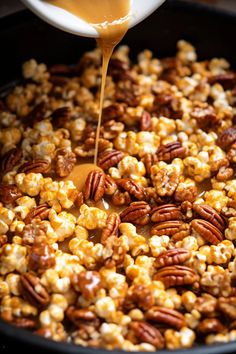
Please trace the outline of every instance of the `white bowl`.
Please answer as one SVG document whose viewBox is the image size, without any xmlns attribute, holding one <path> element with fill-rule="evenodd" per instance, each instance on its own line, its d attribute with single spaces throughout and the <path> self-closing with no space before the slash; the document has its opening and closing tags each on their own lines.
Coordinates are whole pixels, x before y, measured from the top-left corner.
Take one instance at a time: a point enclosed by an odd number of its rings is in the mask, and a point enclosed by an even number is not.
<svg viewBox="0 0 236 354">
<path fill-rule="evenodd" d="M 89 37 L 97 38 L 99 36 L 95 28 L 76 16 L 60 8 L 50 4 L 48 2 L 41 0 L 22 0 L 23 3 L 37 15 L 44 20 L 50 24 L 60 29 L 73 34 Z M 165 0 L 131 0 L 131 6 L 129 28 L 134 26 L 148 16 L 158 8 Z"/>
</svg>

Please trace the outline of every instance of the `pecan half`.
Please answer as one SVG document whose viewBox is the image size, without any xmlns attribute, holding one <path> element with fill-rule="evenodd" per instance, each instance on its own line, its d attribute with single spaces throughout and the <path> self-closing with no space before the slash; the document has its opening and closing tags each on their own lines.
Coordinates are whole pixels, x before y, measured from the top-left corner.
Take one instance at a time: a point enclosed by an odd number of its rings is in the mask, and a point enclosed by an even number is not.
<svg viewBox="0 0 236 354">
<path fill-rule="evenodd" d="M 132 87 L 122 89 L 118 87 L 115 93 L 115 97 L 117 101 L 118 102 L 127 104 L 130 107 L 137 107 L 139 103 L 139 101 L 135 91 L 136 91 L 134 87 L 130 86 Z"/>
<path fill-rule="evenodd" d="M 105 262 L 104 263 L 106 268 L 111 268 L 116 267 L 117 269 L 123 267 L 124 265 L 125 256 L 127 251 L 126 249 L 118 237 L 111 235 L 106 241 L 105 247 L 103 253 L 103 258 Z"/>
<path fill-rule="evenodd" d="M 17 148 L 12 148 L 1 157 L 1 163 L 0 161 L 1 167 L 1 172 L 6 173 L 13 170 L 13 169 L 18 163 L 21 160 L 22 154 L 21 150 Z"/>
<path fill-rule="evenodd" d="M 186 325 L 185 316 L 178 311 L 158 306 L 154 306 L 145 313 L 145 317 L 148 321 L 152 321 L 156 323 L 160 323 L 165 324 L 169 326 L 174 327 L 178 329 L 180 329 Z"/>
<path fill-rule="evenodd" d="M 217 307 L 220 311 L 224 313 L 227 317 L 233 320 L 236 320 L 236 297 L 230 297 L 226 298 L 224 297 L 220 297 L 218 300 Z"/>
<path fill-rule="evenodd" d="M 50 209 L 47 204 L 42 204 L 40 205 L 35 207 L 29 212 L 24 220 L 24 222 L 26 225 L 32 222 L 33 219 L 38 219 L 42 220 L 47 219 Z"/>
<path fill-rule="evenodd" d="M 197 327 L 197 331 L 203 334 L 218 333 L 222 333 L 223 329 L 224 331 L 224 327 L 222 324 L 219 319 L 215 318 L 204 318 Z"/>
<path fill-rule="evenodd" d="M 36 320 L 28 318 L 21 318 L 15 317 L 9 322 L 13 325 L 19 328 L 28 329 L 35 329 L 37 327 L 37 323 Z"/>
<path fill-rule="evenodd" d="M 147 203 L 143 201 L 138 201 L 140 202 L 134 202 L 130 204 L 130 206 L 125 209 L 120 213 L 120 217 L 122 222 L 131 222 L 138 225 L 144 225 L 148 223 L 149 221 L 149 213 L 151 209 L 151 208 Z"/>
<path fill-rule="evenodd" d="M 117 58 L 112 58 L 110 61 L 108 71 L 108 75 L 112 76 L 112 77 L 115 82 L 128 80 L 132 80 L 132 77 L 131 77 L 128 63 L 124 61 Z"/>
<path fill-rule="evenodd" d="M 77 146 L 74 150 L 75 154 L 80 157 L 89 157 L 94 156 L 95 150 L 95 138 L 87 138 L 82 145 Z M 100 153 L 104 151 L 112 148 L 112 144 L 109 140 L 101 138 L 99 138 L 98 143 L 98 152 Z"/>
<path fill-rule="evenodd" d="M 217 305 L 217 299 L 211 295 L 206 293 L 203 294 L 203 295 L 197 298 L 195 303 L 194 305 L 194 309 L 195 309 L 201 313 L 204 316 L 210 317 L 215 314 Z"/>
<path fill-rule="evenodd" d="M 75 290 L 82 293 L 82 295 L 87 301 L 91 300 L 95 297 L 97 293 L 102 287 L 102 282 L 101 277 L 99 273 L 95 271 L 83 271 L 78 274 L 76 274 L 72 280 L 72 283 Z"/>
<path fill-rule="evenodd" d="M 189 229 L 189 225 L 180 220 L 171 220 L 167 221 L 161 222 L 152 227 L 151 232 L 152 235 L 163 236 L 161 235 L 173 236 L 177 234 L 186 235 L 188 234 Z"/>
<path fill-rule="evenodd" d="M 105 195 L 113 195 L 117 189 L 118 188 L 116 183 L 113 178 L 108 175 L 105 175 L 104 192 Z"/>
<path fill-rule="evenodd" d="M 236 140 L 236 128 L 232 127 L 231 127 L 229 128 L 228 128 L 221 133 L 218 138 L 217 143 L 221 148 L 226 149 L 230 147 Z"/>
<path fill-rule="evenodd" d="M 103 120 L 107 121 L 108 120 L 113 120 L 113 119 L 117 120 L 123 116 L 125 112 L 125 105 L 120 103 L 115 103 L 103 109 L 103 113 L 102 116 Z"/>
<path fill-rule="evenodd" d="M 41 223 L 41 220 L 37 219 L 33 219 L 31 223 L 30 221 L 30 224 L 25 225 L 22 233 L 22 243 L 25 245 L 33 245 L 37 238 L 38 239 L 42 240 L 45 239 L 46 241 L 46 237 L 47 227 Z"/>
<path fill-rule="evenodd" d="M 175 266 L 170 266 L 164 267 L 158 270 L 156 274 L 154 276 L 154 280 L 159 280 L 163 282 L 166 288 L 172 287 L 173 286 L 177 286 L 188 285 L 193 284 L 196 280 L 196 274 L 194 270 L 188 267 L 180 265 L 173 265 Z"/>
<path fill-rule="evenodd" d="M 223 235 L 221 231 L 211 223 L 205 220 L 199 219 L 194 219 L 193 221 L 192 219 L 191 225 L 192 229 L 196 232 L 207 241 L 212 244 L 216 245 L 217 244 L 223 240 Z"/>
<path fill-rule="evenodd" d="M 4 184 L 0 184 L 0 200 L 3 204 L 7 205 L 8 204 L 14 205 L 15 201 L 22 196 L 22 194 L 20 190 L 19 190 L 17 186 Z"/>
<path fill-rule="evenodd" d="M 182 146 L 179 142 L 172 142 L 174 143 L 169 143 L 165 145 L 161 145 L 158 150 L 157 155 L 157 156 L 160 161 L 164 161 L 169 162 L 178 157 L 185 157 L 186 152 L 186 148 Z"/>
<path fill-rule="evenodd" d="M 155 206 L 151 211 L 151 221 L 159 223 L 160 222 L 172 220 L 183 220 L 184 217 L 180 210 L 180 208 L 173 204 L 165 204 L 161 206 Z"/>
<path fill-rule="evenodd" d="M 49 268 L 55 267 L 54 266 L 56 262 L 55 259 L 55 250 L 49 245 L 45 242 L 41 242 L 39 238 L 39 242 L 38 243 L 36 238 L 36 241 L 30 249 L 29 251 L 28 258 L 28 267 L 30 270 L 37 271 L 43 271 Z"/>
<path fill-rule="evenodd" d="M 29 273 L 24 273 L 20 275 L 20 285 L 21 283 L 23 297 L 27 299 L 31 304 L 37 307 L 43 307 L 49 304 L 50 300 L 50 297 L 47 291 L 44 287 L 40 282 L 40 281 L 41 280 L 31 273 L 27 272 Z"/>
<path fill-rule="evenodd" d="M 106 170 L 117 165 L 123 158 L 125 155 L 122 151 L 114 150 L 109 150 L 111 151 L 106 151 L 100 154 L 98 160 L 98 166 L 102 168 L 104 170 Z"/>
<path fill-rule="evenodd" d="M 84 190 L 84 194 L 85 200 L 89 200 L 89 199 L 93 200 L 97 202 L 102 199 L 103 196 L 105 191 L 105 174 L 102 172 L 98 170 L 92 170 L 88 175 L 85 183 Z"/>
<path fill-rule="evenodd" d="M 123 192 L 119 190 L 116 190 L 114 194 L 112 196 L 112 203 L 116 206 L 121 206 L 130 204 L 131 200 L 131 198 L 128 192 L 127 191 Z"/>
<path fill-rule="evenodd" d="M 193 210 L 200 216 L 204 219 L 212 224 L 216 227 L 221 231 L 223 231 L 225 228 L 225 222 L 223 218 L 217 213 L 217 211 L 208 205 L 204 205 L 194 204 L 193 206 Z"/>
<path fill-rule="evenodd" d="M 144 111 L 141 117 L 140 126 L 140 130 L 143 131 L 150 131 L 151 127 L 151 117 L 150 113 L 149 113 L 146 111 Z"/>
<path fill-rule="evenodd" d="M 73 152 L 68 150 L 69 149 L 61 149 L 57 152 L 56 161 L 56 173 L 58 177 L 63 178 L 68 176 L 72 171 L 76 163 L 76 156 Z"/>
<path fill-rule="evenodd" d="M 71 108 L 67 106 L 59 108 L 54 111 L 53 112 L 51 116 L 53 125 L 58 127 L 62 127 L 64 126 L 67 121 L 68 123 L 71 113 Z"/>
<path fill-rule="evenodd" d="M 214 83 L 220 83 L 218 84 L 222 85 L 225 90 L 229 90 L 234 88 L 236 84 L 236 77 L 235 73 L 231 72 L 226 72 L 228 73 L 219 74 L 211 76 L 208 78 L 208 82 L 212 85 L 216 84 Z"/>
<path fill-rule="evenodd" d="M 213 107 L 212 106 L 208 106 L 208 107 L 201 108 L 199 107 L 195 107 L 193 111 L 190 114 L 192 118 L 196 119 L 197 123 L 199 128 L 207 132 L 213 129 L 217 126 L 218 126 L 220 122 L 217 117 L 216 113 Z"/>
<path fill-rule="evenodd" d="M 157 163 L 158 161 L 157 155 L 155 154 L 147 153 L 143 156 L 142 161 L 144 163 L 146 171 L 146 175 L 149 176 L 151 175 L 151 167 Z"/>
<path fill-rule="evenodd" d="M 125 309 L 130 310 L 134 308 L 140 308 L 145 311 L 146 310 L 147 310 L 153 306 L 155 302 L 153 294 L 147 285 L 141 285 L 137 284 L 130 287 L 127 293 L 124 304 Z"/>
<path fill-rule="evenodd" d="M 116 180 L 117 185 L 122 188 L 130 194 L 128 195 L 131 195 L 135 197 L 135 198 L 139 200 L 143 200 L 145 197 L 145 192 L 144 188 L 133 181 L 132 179 L 128 178 L 123 178 L 125 179 L 120 179 Z"/>
<path fill-rule="evenodd" d="M 73 306 L 69 306 L 67 310 L 66 309 L 66 314 L 70 321 L 74 323 L 78 328 L 79 326 L 80 328 L 81 324 L 86 324 L 96 321 L 94 320 L 98 320 L 96 314 L 91 310 L 87 308 L 82 308 L 80 309 Z"/>
<path fill-rule="evenodd" d="M 18 173 L 26 173 L 24 174 L 33 173 L 40 173 L 45 174 L 49 172 L 51 168 L 51 165 L 49 161 L 41 159 L 36 159 L 38 160 L 33 160 L 25 163 L 20 166 L 18 170 Z"/>
<path fill-rule="evenodd" d="M 139 342 L 144 342 L 149 343 L 156 347 L 157 349 L 161 349 L 163 348 L 165 343 L 162 335 L 158 329 L 144 321 L 133 321 L 135 322 L 131 322 L 129 326 L 131 331 L 132 331 L 137 340 L 141 341 Z"/>
<path fill-rule="evenodd" d="M 34 106 L 28 114 L 21 118 L 22 123 L 26 125 L 27 126 L 33 126 L 35 122 L 37 122 L 43 120 L 45 116 L 46 110 L 46 103 L 43 101 Z"/>
<path fill-rule="evenodd" d="M 182 264 L 186 261 L 191 257 L 191 253 L 187 250 L 182 248 L 175 248 L 177 249 L 168 250 L 158 255 L 154 263 L 156 268 L 160 268 L 160 267 L 176 265 Z"/>
<path fill-rule="evenodd" d="M 101 243 L 104 244 L 108 238 L 112 235 L 117 235 L 121 221 L 120 222 L 120 217 L 119 215 L 115 213 L 111 213 L 108 217 L 106 222 L 106 226 L 103 228 L 101 238 Z"/>
</svg>

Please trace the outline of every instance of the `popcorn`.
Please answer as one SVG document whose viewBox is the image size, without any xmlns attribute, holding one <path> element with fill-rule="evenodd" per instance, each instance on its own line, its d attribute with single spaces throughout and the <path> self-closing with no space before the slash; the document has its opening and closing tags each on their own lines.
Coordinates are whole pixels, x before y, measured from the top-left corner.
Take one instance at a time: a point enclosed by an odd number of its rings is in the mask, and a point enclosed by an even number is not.
<svg viewBox="0 0 236 354">
<path fill-rule="evenodd" d="M 21 273 L 26 271 L 27 269 L 27 261 L 26 257 L 27 251 L 26 247 L 20 245 L 14 244 L 5 244 L 1 250 L 0 257 L 0 274 L 3 275 L 10 273 L 16 270 L 17 271 Z"/>
<path fill-rule="evenodd" d="M 26 174 L 24 173 L 20 173 L 15 176 L 15 180 L 16 184 L 20 190 L 24 193 L 29 195 L 31 197 L 37 196 L 40 192 L 41 189 L 43 185 L 43 178 L 42 174 L 38 173 L 30 173 Z"/>
<path fill-rule="evenodd" d="M 187 348 L 191 347 L 196 337 L 194 331 L 189 328 L 185 327 L 183 327 L 179 332 L 169 329 L 165 332 L 165 341 L 166 339 L 167 348 L 172 350 L 174 349 L 183 348 Z"/>
<path fill-rule="evenodd" d="M 76 219 L 73 215 L 64 211 L 57 214 L 55 210 L 51 209 L 49 213 L 49 218 L 52 227 L 57 236 L 57 241 L 61 242 L 65 240 L 67 238 L 73 235 L 75 229 L 75 225 Z"/>
<path fill-rule="evenodd" d="M 83 204 L 80 208 L 80 215 L 78 219 L 78 225 L 87 228 L 88 230 L 92 230 L 98 228 L 103 228 L 106 224 L 107 216 L 106 212 L 105 212 L 100 209 L 92 207 L 88 207 L 87 205 Z"/>
</svg>

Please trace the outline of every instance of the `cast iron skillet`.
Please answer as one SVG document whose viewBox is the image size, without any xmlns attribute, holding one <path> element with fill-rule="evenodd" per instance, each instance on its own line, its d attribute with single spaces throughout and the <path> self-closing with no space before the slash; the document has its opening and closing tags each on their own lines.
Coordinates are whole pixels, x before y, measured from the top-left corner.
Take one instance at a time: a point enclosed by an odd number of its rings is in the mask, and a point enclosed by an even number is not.
<svg viewBox="0 0 236 354">
<path fill-rule="evenodd" d="M 145 48 L 149 48 L 159 57 L 175 55 L 176 41 L 182 38 L 191 41 L 196 47 L 200 59 L 206 59 L 214 57 L 226 57 L 236 68 L 236 56 L 234 52 L 236 31 L 236 15 L 213 9 L 210 6 L 191 4 L 183 0 L 179 1 L 174 0 L 167 2 L 154 14 L 141 24 L 128 32 L 123 43 L 130 44 L 132 57 Z M 76 63 L 82 53 L 94 47 L 93 40 L 79 38 L 62 32 L 50 26 L 43 22 L 28 11 L 23 11 L 0 20 L 0 86 L 4 87 L 4 92 L 10 86 L 6 84 L 20 78 L 21 63 L 27 59 L 34 58 L 49 65 L 57 63 Z M 60 353 L 103 354 L 108 351 L 98 349 L 84 348 L 70 344 L 58 343 L 42 338 L 24 330 L 19 329 L 0 321 L 0 345 L 6 340 L 9 348 L 14 350 L 20 344 L 20 350 L 25 352 L 30 349 L 36 352 L 37 348 L 46 353 Z M 236 342 L 211 346 L 198 346 L 189 350 L 179 350 L 173 352 L 176 354 L 209 354 L 232 353 L 236 352 Z M 167 353 L 167 351 L 157 351 L 161 354 Z M 115 354 L 120 352 L 114 350 Z"/>
</svg>

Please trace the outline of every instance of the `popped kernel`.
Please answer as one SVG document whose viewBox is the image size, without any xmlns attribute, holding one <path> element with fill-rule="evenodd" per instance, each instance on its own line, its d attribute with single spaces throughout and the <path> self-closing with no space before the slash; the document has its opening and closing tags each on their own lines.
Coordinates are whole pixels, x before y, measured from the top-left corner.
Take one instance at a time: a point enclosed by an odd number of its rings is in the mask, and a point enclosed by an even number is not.
<svg viewBox="0 0 236 354">
<path fill-rule="evenodd" d="M 98 228 L 103 228 L 106 224 L 107 216 L 106 212 L 101 210 L 101 209 L 93 207 L 89 207 L 85 204 L 83 204 L 80 208 L 80 215 L 77 222 L 78 222 L 79 226 L 81 226 L 87 228 L 88 230 L 92 230 Z"/>
<path fill-rule="evenodd" d="M 41 173 L 30 173 L 26 174 L 24 173 L 20 173 L 15 176 L 15 180 L 16 184 L 21 191 L 26 194 L 27 194 L 31 197 L 37 196 L 40 192 L 41 189 L 43 185 L 43 177 Z"/>
</svg>

